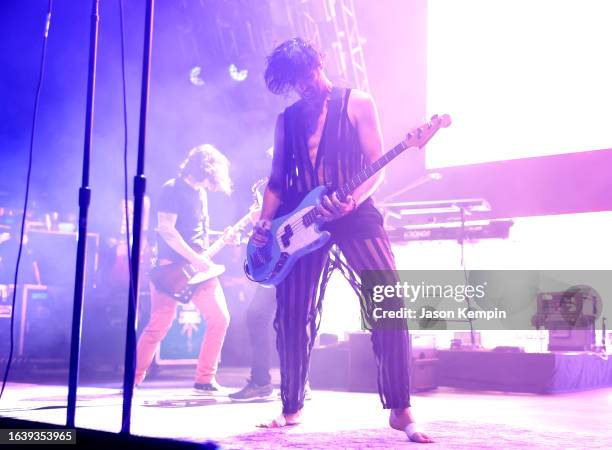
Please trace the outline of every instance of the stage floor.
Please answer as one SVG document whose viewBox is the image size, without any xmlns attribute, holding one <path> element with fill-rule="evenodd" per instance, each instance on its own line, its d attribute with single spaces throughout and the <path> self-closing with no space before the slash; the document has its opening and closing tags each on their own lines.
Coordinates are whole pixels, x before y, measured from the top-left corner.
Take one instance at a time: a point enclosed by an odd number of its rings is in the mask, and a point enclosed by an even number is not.
<svg viewBox="0 0 612 450">
<path fill-rule="evenodd" d="M 227 397 L 219 397 L 214 401 L 193 393 L 188 379 L 177 380 L 162 379 L 145 383 L 135 396 L 132 420 L 133 434 L 198 441 L 214 440 L 227 449 L 259 449 L 292 448 L 394 449 L 413 445 L 400 433 L 387 428 L 387 414 L 382 411 L 377 394 L 322 391 L 313 390 L 313 399 L 306 404 L 305 421 L 302 425 L 280 430 L 262 430 L 255 427 L 258 422 L 275 417 L 280 412 L 280 402 L 232 404 Z M 418 420 L 438 442 L 427 448 L 461 449 L 474 448 L 559 448 L 612 448 L 612 436 L 608 430 L 612 419 L 612 388 L 576 393 L 552 395 L 477 393 L 444 388 L 437 391 L 413 396 L 413 409 Z M 67 390 L 65 386 L 9 383 L 0 404 L 0 416 L 59 424 L 65 421 L 65 401 Z M 116 432 L 120 429 L 121 406 L 121 392 L 115 385 L 106 387 L 85 386 L 79 389 L 77 426 Z M 220 372 L 219 381 L 228 386 L 239 386 L 245 372 L 234 369 Z"/>
</svg>

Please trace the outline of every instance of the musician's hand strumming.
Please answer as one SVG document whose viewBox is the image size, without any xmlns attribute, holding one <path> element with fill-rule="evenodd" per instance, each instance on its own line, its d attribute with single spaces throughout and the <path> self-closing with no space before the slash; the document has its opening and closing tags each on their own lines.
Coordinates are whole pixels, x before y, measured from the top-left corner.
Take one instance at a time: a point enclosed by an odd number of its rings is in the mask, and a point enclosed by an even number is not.
<svg viewBox="0 0 612 450">
<path fill-rule="evenodd" d="M 200 254 L 202 255 L 198 255 L 198 258 L 192 261 L 191 261 L 198 271 L 202 272 L 206 272 L 213 264 L 213 263 L 207 256 Z"/>
<path fill-rule="evenodd" d="M 253 233 L 250 239 L 253 244 L 257 247 L 262 247 L 266 245 L 270 237 L 271 222 L 269 220 L 261 219 L 255 225 L 253 229 Z"/>
</svg>

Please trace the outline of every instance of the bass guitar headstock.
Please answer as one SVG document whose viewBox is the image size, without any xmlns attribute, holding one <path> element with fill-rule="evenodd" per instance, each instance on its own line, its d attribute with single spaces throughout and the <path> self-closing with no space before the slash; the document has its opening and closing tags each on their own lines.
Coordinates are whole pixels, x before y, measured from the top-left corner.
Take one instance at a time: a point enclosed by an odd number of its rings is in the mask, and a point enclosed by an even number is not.
<svg viewBox="0 0 612 450">
<path fill-rule="evenodd" d="M 406 137 L 403 142 L 406 148 L 415 147 L 421 148 L 431 139 L 440 128 L 445 128 L 451 125 L 451 118 L 447 113 L 441 116 L 435 115 L 431 117 L 430 121 L 414 129 L 406 135 Z"/>
</svg>

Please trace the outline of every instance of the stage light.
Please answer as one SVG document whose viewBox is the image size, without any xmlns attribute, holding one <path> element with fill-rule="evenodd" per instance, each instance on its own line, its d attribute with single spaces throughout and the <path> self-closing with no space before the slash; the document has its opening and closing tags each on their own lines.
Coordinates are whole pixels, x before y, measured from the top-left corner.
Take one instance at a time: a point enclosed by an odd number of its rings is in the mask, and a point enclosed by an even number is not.
<svg viewBox="0 0 612 450">
<path fill-rule="evenodd" d="M 196 86 L 202 86 L 206 83 L 205 82 L 201 77 L 202 69 L 200 66 L 195 66 L 190 70 L 190 74 L 189 77 L 191 83 Z"/>
<path fill-rule="evenodd" d="M 230 64 L 229 68 L 228 69 L 230 76 L 233 80 L 240 82 L 245 81 L 248 75 L 248 71 L 247 69 L 239 70 L 235 64 Z"/>
</svg>

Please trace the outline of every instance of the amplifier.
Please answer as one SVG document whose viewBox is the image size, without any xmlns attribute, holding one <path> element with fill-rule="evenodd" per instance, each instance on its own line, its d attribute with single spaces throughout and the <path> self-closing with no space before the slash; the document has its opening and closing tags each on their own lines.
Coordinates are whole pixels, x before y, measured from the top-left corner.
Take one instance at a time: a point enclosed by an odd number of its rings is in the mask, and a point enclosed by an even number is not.
<svg viewBox="0 0 612 450">
<path fill-rule="evenodd" d="M 0 338 L 5 342 L 9 342 L 11 314 L 14 312 L 14 328 L 15 356 L 19 358 L 33 362 L 56 362 L 67 361 L 69 357 L 72 309 L 72 295 L 68 291 L 55 289 L 42 285 L 25 284 L 19 287 L 14 311 L 11 310 L 13 286 L 1 286 L 0 291 Z M 8 344 L 2 354 L 3 358 L 8 356 Z"/>
<path fill-rule="evenodd" d="M 2 284 L 0 287 L 0 342 L 4 343 L 0 347 L 0 359 L 5 360 L 8 356 L 9 352 L 10 324 L 13 311 L 12 305 L 13 285 Z M 19 325 L 17 321 L 19 318 L 19 313 L 15 318 L 15 330 L 19 330 Z M 16 300 L 17 304 L 16 306 L 21 303 L 21 299 L 17 298 Z M 16 311 L 20 311 L 18 307 Z"/>
<path fill-rule="evenodd" d="M 365 332 L 349 333 L 349 352 L 348 391 L 359 392 L 377 392 L 377 372 L 376 363 L 372 348 L 371 337 L 371 333 Z"/>
<path fill-rule="evenodd" d="M 67 283 L 72 289 L 74 285 L 74 267 L 76 262 L 77 244 L 78 234 L 55 231 L 30 231 L 29 236 L 29 244 L 32 248 L 34 256 L 39 263 L 42 283 L 48 285 L 63 285 Z M 100 240 L 99 233 L 87 233 L 86 246 L 85 277 L 85 287 L 94 286 L 98 266 L 98 252 Z"/>
<path fill-rule="evenodd" d="M 75 266 L 77 249 L 77 233 L 69 232 L 38 230 L 29 230 L 24 241 L 23 251 L 20 269 L 20 281 L 25 283 L 52 286 L 66 286 L 74 289 Z M 0 267 L 0 282 L 12 283 L 16 261 L 18 245 L 17 235 L 9 235 L 8 240 L 3 243 L 3 249 L 0 255 L 1 262 Z M 86 241 L 85 286 L 94 286 L 98 263 L 99 234 L 94 233 L 88 233 Z"/>
<path fill-rule="evenodd" d="M 69 359 L 72 312 L 72 302 L 73 296 L 69 289 L 58 289 L 45 286 L 33 285 L 24 285 L 20 315 L 18 355 L 35 360 L 58 360 L 65 361 Z"/>
<path fill-rule="evenodd" d="M 587 329 L 574 329 L 570 330 L 564 329 L 548 330 L 549 336 L 548 351 L 591 351 L 595 344 L 595 330 L 593 326 Z"/>
<path fill-rule="evenodd" d="M 375 358 L 373 353 L 370 332 L 350 333 L 348 345 L 348 362 L 349 366 L 348 375 L 348 390 L 356 392 L 377 392 L 377 372 Z M 416 392 L 435 389 L 438 387 L 437 375 L 438 361 L 436 348 L 425 344 L 427 340 L 415 335 L 411 335 L 410 368 L 410 392 Z M 329 371 L 340 371 L 338 364 L 342 361 L 338 359 L 335 364 L 329 366 Z"/>
<path fill-rule="evenodd" d="M 601 300 L 598 293 L 590 288 L 576 287 L 563 292 L 549 292 L 537 294 L 537 313 L 532 319 L 532 323 L 538 328 L 543 327 L 549 330 L 549 338 L 548 351 L 590 351 L 595 345 L 595 322 L 602 310 Z"/>
<path fill-rule="evenodd" d="M 312 388 L 316 389 L 333 390 L 345 390 L 349 384 L 349 361 L 350 355 L 347 341 L 335 344 L 313 348 L 311 356 L 309 379 Z"/>
<path fill-rule="evenodd" d="M 411 375 L 410 382 L 411 392 L 419 392 L 433 390 L 437 389 L 438 385 L 438 378 L 437 374 L 438 366 L 438 358 L 426 359 L 417 359 L 413 358 L 411 362 Z"/>
</svg>

